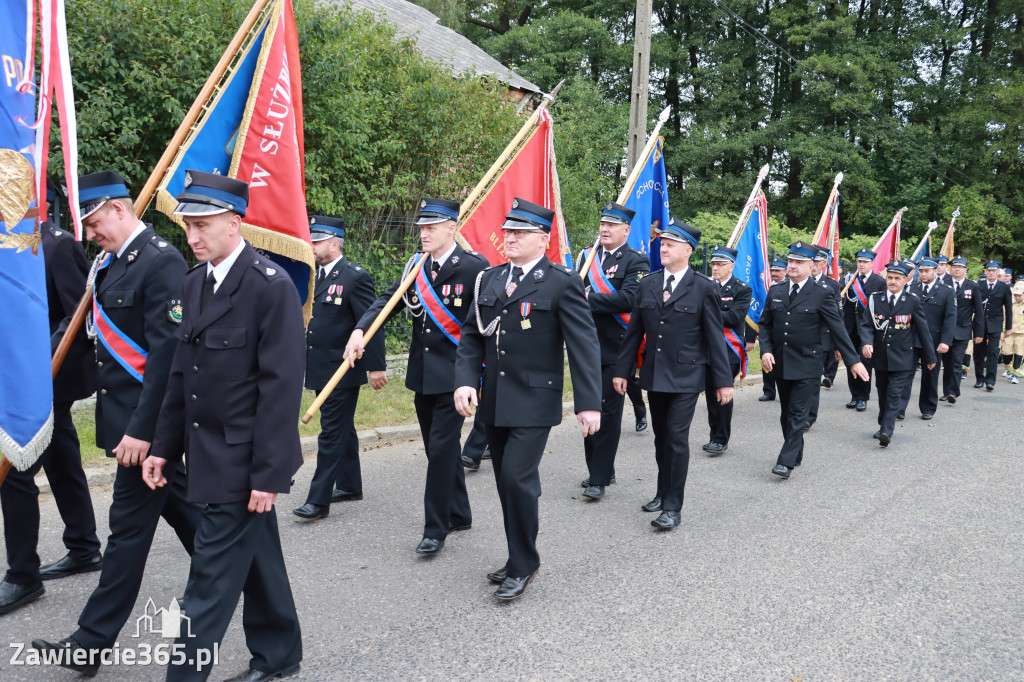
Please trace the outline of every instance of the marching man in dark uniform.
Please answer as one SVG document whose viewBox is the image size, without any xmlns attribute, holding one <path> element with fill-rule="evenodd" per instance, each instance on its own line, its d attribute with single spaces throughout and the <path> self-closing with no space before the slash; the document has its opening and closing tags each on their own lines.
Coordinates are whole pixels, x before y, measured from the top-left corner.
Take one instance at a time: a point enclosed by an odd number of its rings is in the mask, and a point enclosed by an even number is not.
<svg viewBox="0 0 1024 682">
<path fill-rule="evenodd" d="M 186 266 L 181 254 L 136 217 L 125 179 L 111 170 L 79 177 L 82 224 L 88 238 L 93 240 L 107 254 L 95 267 L 95 277 L 92 324 L 96 337 L 96 361 L 99 387 L 95 414 L 96 444 L 118 460 L 109 517 L 110 532 L 99 582 L 79 618 L 79 630 L 57 644 L 38 639 L 32 643 L 36 649 L 63 650 L 62 666 L 81 648 L 89 652 L 85 666 L 72 663 L 66 666 L 88 674 L 98 671 L 100 651 L 114 646 L 118 634 L 135 606 L 152 540 L 161 515 L 172 527 L 190 555 L 201 510 L 186 500 L 184 466 L 179 464 L 167 471 L 168 486 L 155 493 L 148 489 L 142 478 L 141 466 L 149 453 L 176 343 L 174 336 L 182 320 L 181 288 Z"/>
<path fill-rule="evenodd" d="M 0 586 L 0 614 L 10 612 L 35 600 L 45 592 L 42 581 L 101 569 L 103 563 L 89 488 L 82 466 L 79 438 L 70 414 L 73 402 L 94 394 L 96 385 L 96 366 L 92 346 L 82 328 L 53 383 L 53 434 L 50 443 L 35 464 L 24 472 L 11 468 L 0 490 L 3 513 L 8 569 Z M 46 221 L 40 226 L 45 267 L 50 329 L 54 333 L 63 319 L 72 315 L 85 290 L 88 267 L 84 250 L 74 236 Z M 44 470 L 65 528 L 63 540 L 68 552 L 62 559 L 41 568 L 37 551 L 40 517 L 38 498 L 40 492 L 33 479 L 40 469 Z"/>
<path fill-rule="evenodd" d="M 441 199 L 423 198 L 416 222 L 426 260 L 414 285 L 402 298 L 402 305 L 395 306 L 388 319 L 407 307 L 417 319 L 414 323 L 407 368 L 406 387 L 415 393 L 414 403 L 428 461 L 424 497 L 425 525 L 422 539 L 416 549 L 418 554 L 433 555 L 440 551 L 450 531 L 461 531 L 471 528 L 472 518 L 461 457 L 460 437 L 465 419 L 455 409 L 453 393 L 458 385 L 454 372 L 456 353 L 464 329 L 463 324 L 474 300 L 473 281 L 488 263 L 481 255 L 464 250 L 455 240 L 456 226 L 460 208 L 458 202 Z M 405 278 L 404 274 L 362 316 L 351 335 L 344 353 L 351 359 L 361 358 L 365 350 L 362 333 L 370 326 Z M 410 271 L 415 261 L 411 259 L 405 267 Z"/>
<path fill-rule="evenodd" d="M 245 594 L 242 622 L 251 658 L 248 669 L 231 680 L 254 682 L 286 676 L 298 671 L 302 653 L 300 629 L 282 552 L 274 505 L 279 494 L 289 493 L 292 477 L 303 462 L 296 418 L 300 410 L 304 356 L 304 333 L 301 306 L 296 288 L 284 270 L 249 246 L 239 234 L 249 199 L 247 183 L 219 175 L 188 170 L 175 214 L 184 217 L 189 244 L 200 264 L 186 275 L 183 294 L 183 319 L 151 456 L 144 463 L 144 480 L 155 491 L 168 484 L 163 472 L 186 455 L 189 500 L 203 506 L 184 609 L 190 620 L 191 633 L 183 632 L 175 644 L 182 647 L 184 662 L 170 662 L 167 680 L 206 680 L 212 665 L 199 665 L 200 651 L 211 652 L 222 640 L 241 595 Z"/>
<path fill-rule="evenodd" d="M 641 278 L 650 272 L 649 258 L 626 245 L 635 211 L 613 202 L 606 205 L 601 214 L 599 251 L 587 275 L 586 295 L 594 320 L 601 348 L 602 410 L 600 431 L 584 438 L 584 449 L 590 477 L 582 482 L 584 489 L 583 496 L 592 500 L 601 500 L 614 474 L 614 462 L 620 438 L 624 397 L 616 392 L 612 385 L 613 370 L 629 319 Z M 581 270 L 590 250 L 585 248 L 577 262 L 577 269 Z"/>
<path fill-rule="evenodd" d="M 350 262 L 342 254 L 345 224 L 341 219 L 319 216 L 311 218 L 310 236 L 317 267 L 312 316 L 307 329 L 305 387 L 320 392 L 343 362 L 344 347 L 356 323 L 376 299 L 373 279 L 365 269 Z M 372 387 L 379 389 L 386 385 L 384 335 L 380 333 L 368 344 L 368 355 L 347 372 L 321 408 L 321 432 L 318 438 L 317 465 L 305 504 L 292 512 L 301 519 L 312 520 L 327 517 L 332 502 L 363 499 L 358 438 L 353 422 L 361 385 L 367 383 L 367 369 Z"/>
<path fill-rule="evenodd" d="M 775 376 L 773 372 L 767 370 L 762 367 L 762 372 L 763 394 L 757 399 L 761 402 L 771 401 L 775 400 L 777 392 L 775 382 Z M 773 259 L 770 269 L 770 276 L 772 284 L 776 284 L 785 280 L 787 271 L 787 264 L 785 260 L 779 259 Z M 757 340 L 755 332 L 755 341 Z"/>
<path fill-rule="evenodd" d="M 937 264 L 933 259 L 925 258 L 918 263 L 919 280 L 911 289 L 921 300 L 923 310 L 932 338 L 932 346 L 937 354 L 944 358 L 953 342 L 953 336 L 956 323 L 956 304 L 952 288 L 939 282 L 937 276 Z M 938 404 L 938 388 L 939 372 L 938 368 L 929 368 L 923 365 L 924 353 L 916 337 L 913 342 L 914 352 L 914 364 L 922 363 L 919 405 L 922 419 L 929 420 L 933 418 Z M 902 407 L 905 410 L 911 396 L 913 379 L 904 388 Z"/>
<path fill-rule="evenodd" d="M 886 291 L 873 293 L 866 308 L 861 311 L 861 339 L 867 340 L 862 349 L 863 356 L 873 360 L 879 404 L 879 430 L 875 435 L 882 447 L 887 447 L 893 435 L 897 414 L 902 409 L 904 388 L 913 381 L 915 371 L 913 342 L 915 337 L 920 346 L 922 361 L 929 371 L 934 369 L 937 359 L 923 306 L 918 296 L 904 289 L 910 269 L 900 260 L 887 265 Z"/>
<path fill-rule="evenodd" d="M 745 375 L 747 366 L 746 331 L 746 319 L 752 300 L 753 292 L 749 286 L 732 275 L 737 253 L 736 249 L 720 246 L 715 248 L 711 257 L 712 281 L 716 286 L 723 323 L 724 338 L 728 350 L 727 354 L 734 382 L 741 372 Z M 710 455 L 718 455 L 727 450 L 731 432 L 731 425 L 734 403 L 730 401 L 722 405 L 718 400 L 714 375 L 706 372 L 705 398 L 711 439 L 701 448 Z"/>
<path fill-rule="evenodd" d="M 978 283 L 967 277 L 968 262 L 960 255 L 950 262 L 952 273 L 951 286 L 953 290 L 955 302 L 956 322 L 950 351 L 942 356 L 943 372 L 943 395 L 938 399 L 954 404 L 961 394 L 960 388 L 964 372 L 963 366 L 965 353 L 972 339 L 976 345 L 983 342 L 985 320 L 984 315 L 984 303 Z"/>
<path fill-rule="evenodd" d="M 952 287 L 954 277 L 949 271 L 950 261 L 946 256 L 940 255 L 934 259 L 937 265 L 936 280 L 940 283 Z"/>
<path fill-rule="evenodd" d="M 813 265 L 812 276 L 818 284 L 829 287 L 835 295 L 837 302 L 841 303 L 842 286 L 828 275 L 831 256 L 828 248 L 819 246 Z M 830 335 L 826 332 L 827 343 L 824 347 L 823 371 L 821 386 L 830 389 L 834 382 L 838 369 L 838 360 L 835 353 L 835 347 Z M 816 403 L 812 409 L 808 423 L 813 424 L 817 418 L 818 407 Z"/>
<path fill-rule="evenodd" d="M 979 284 L 981 296 L 984 306 L 985 329 L 981 344 L 975 343 L 974 357 L 976 361 L 975 370 L 977 381 L 975 388 L 985 387 L 989 391 L 993 391 L 997 378 L 999 347 L 1002 340 L 1011 333 L 1013 324 L 1012 307 L 1012 295 L 1009 285 L 999 279 L 1002 272 L 999 262 L 991 261 L 985 265 L 985 280 Z"/>
<path fill-rule="evenodd" d="M 485 422 L 506 533 L 508 556 L 506 564 L 486 577 L 499 586 L 493 596 L 507 601 L 521 596 L 538 571 L 540 560 L 536 545 L 539 528 L 538 503 L 541 492 L 539 465 L 550 430 L 562 421 L 563 347 L 567 350 L 574 391 L 575 408 L 584 438 L 598 431 L 601 417 L 600 350 L 593 318 L 584 293 L 582 280 L 574 270 L 550 262 L 545 255 L 555 214 L 544 207 L 516 198 L 503 224 L 505 255 L 511 262 L 484 270 L 475 281 L 476 303 L 466 320 L 456 362 L 455 404 L 460 414 L 469 417 L 476 405 L 481 373 L 483 377 L 477 417 Z"/>
<path fill-rule="evenodd" d="M 706 277 L 694 272 L 688 265 L 693 249 L 699 244 L 701 231 L 673 218 L 660 233 L 663 274 L 643 278 L 615 370 L 614 385 L 619 394 L 625 394 L 627 380 L 645 334 L 646 338 L 640 370 L 641 385 L 648 393 L 658 475 L 656 496 L 641 508 L 645 512 L 662 512 L 651 524 L 659 530 L 670 530 L 679 525 L 689 462 L 689 431 L 699 393 L 710 386 L 721 406 L 733 400 L 733 376 L 725 342 L 719 288 Z"/>
<path fill-rule="evenodd" d="M 856 271 L 853 275 L 846 296 L 843 308 L 845 328 L 859 354 L 866 341 L 859 338 L 860 328 L 860 311 L 866 307 L 871 294 L 885 289 L 885 279 L 872 271 L 872 267 L 876 256 L 875 252 L 865 248 L 856 253 Z M 861 412 L 866 411 L 871 392 L 870 378 L 872 365 L 870 360 L 861 356 L 861 361 L 867 371 L 868 377 L 864 382 L 852 374 L 851 368 L 847 365 L 847 375 L 851 398 L 846 407 Z"/>
<path fill-rule="evenodd" d="M 790 246 L 788 264 L 788 280 L 771 287 L 759 322 L 762 366 L 775 374 L 781 405 L 780 419 L 784 440 L 777 462 L 771 473 L 788 479 L 792 470 L 802 462 L 805 430 L 812 399 L 819 390 L 822 367 L 822 327 L 827 327 L 838 350 L 855 377 L 866 380 L 869 375 L 860 361 L 841 320 L 835 296 L 830 288 L 818 285 L 811 280 L 811 264 L 818 248 L 799 240 Z"/>
</svg>

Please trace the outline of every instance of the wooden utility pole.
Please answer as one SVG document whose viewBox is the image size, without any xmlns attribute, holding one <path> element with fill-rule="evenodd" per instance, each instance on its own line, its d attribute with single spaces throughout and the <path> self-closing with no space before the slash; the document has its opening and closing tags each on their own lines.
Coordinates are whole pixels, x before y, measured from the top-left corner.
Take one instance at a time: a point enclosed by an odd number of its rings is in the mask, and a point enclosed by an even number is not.
<svg viewBox="0 0 1024 682">
<path fill-rule="evenodd" d="M 649 96 L 649 81 L 650 53 L 653 7 L 652 0 L 637 0 L 635 20 L 634 55 L 632 77 L 631 102 L 627 160 L 627 168 L 634 168 L 645 144 L 647 127 L 647 104 Z"/>
</svg>

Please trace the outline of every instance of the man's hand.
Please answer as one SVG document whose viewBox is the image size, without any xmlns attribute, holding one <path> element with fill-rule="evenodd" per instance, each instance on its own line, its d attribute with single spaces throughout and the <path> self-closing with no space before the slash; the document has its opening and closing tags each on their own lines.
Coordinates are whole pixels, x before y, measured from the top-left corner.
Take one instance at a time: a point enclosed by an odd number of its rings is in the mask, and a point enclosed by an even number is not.
<svg viewBox="0 0 1024 682">
<path fill-rule="evenodd" d="M 343 357 L 349 361 L 350 365 L 354 364 L 356 360 L 362 358 L 365 351 L 365 344 L 363 338 L 363 331 L 360 329 L 355 329 L 351 334 L 346 346 Z"/>
<path fill-rule="evenodd" d="M 264 492 L 252 490 L 247 509 L 251 512 L 262 513 L 271 511 L 276 501 L 278 494 L 276 493 Z"/>
<path fill-rule="evenodd" d="M 761 355 L 761 363 L 764 370 L 768 372 L 772 371 L 774 367 L 775 361 L 774 357 L 772 353 L 765 353 Z"/>
<path fill-rule="evenodd" d="M 930 370 L 934 369 L 936 365 L 936 363 L 931 363 L 927 365 L 927 368 Z"/>
<path fill-rule="evenodd" d="M 613 377 L 613 388 L 618 394 L 622 395 L 626 395 L 627 385 L 627 379 L 619 377 Z"/>
<path fill-rule="evenodd" d="M 747 342 L 745 345 L 745 349 L 747 352 L 751 352 L 754 348 L 755 344 L 754 342 Z"/>
<path fill-rule="evenodd" d="M 871 359 L 873 354 L 873 345 L 869 344 L 865 344 L 862 349 L 862 355 L 867 359 Z"/>
<path fill-rule="evenodd" d="M 983 343 L 984 339 L 983 337 L 975 337 L 973 340 L 976 345 Z"/>
<path fill-rule="evenodd" d="M 146 458 L 142 465 L 142 478 L 145 484 L 152 490 L 166 485 L 167 481 L 162 472 L 167 462 L 165 459 L 156 456 Z"/>
<path fill-rule="evenodd" d="M 728 387 L 720 387 L 716 388 L 716 394 L 717 400 L 720 405 L 725 405 L 734 399 L 734 388 L 730 386 Z"/>
<path fill-rule="evenodd" d="M 866 368 L 863 363 L 857 362 L 850 367 L 850 370 L 854 376 L 864 381 L 870 381 L 870 376 Z M 866 358 L 871 356 L 865 355 Z M 870 348 L 870 346 L 866 346 L 866 348 Z"/>
<path fill-rule="evenodd" d="M 478 405 L 476 389 L 470 386 L 462 386 L 455 389 L 454 396 L 455 408 L 459 414 L 467 418 L 473 416 L 473 412 L 472 408 Z"/>
<path fill-rule="evenodd" d="M 842 360 L 841 353 L 838 349 L 834 351 L 833 350 L 836 362 L 838 362 Z"/>
<path fill-rule="evenodd" d="M 595 433 L 600 429 L 601 413 L 597 410 L 584 410 L 577 413 L 577 419 L 582 425 L 582 435 L 586 437 Z"/>
<path fill-rule="evenodd" d="M 1010 335 L 1012 331 L 1011 329 L 1008 329 L 1003 331 L 1001 335 L 1001 339 L 1005 339 Z"/>
<path fill-rule="evenodd" d="M 141 440 L 125 435 L 120 442 L 112 451 L 115 455 L 118 463 L 125 467 L 136 466 L 141 464 L 147 457 L 150 446 L 150 442 Z"/>
<path fill-rule="evenodd" d="M 388 379 L 385 371 L 371 371 L 369 374 L 369 380 L 371 387 L 375 390 L 379 390 L 385 386 L 388 382 Z"/>
<path fill-rule="evenodd" d="M 939 354 L 943 354 L 949 351 L 949 347 L 948 344 L 942 343 L 940 343 L 937 347 L 936 352 Z"/>
</svg>

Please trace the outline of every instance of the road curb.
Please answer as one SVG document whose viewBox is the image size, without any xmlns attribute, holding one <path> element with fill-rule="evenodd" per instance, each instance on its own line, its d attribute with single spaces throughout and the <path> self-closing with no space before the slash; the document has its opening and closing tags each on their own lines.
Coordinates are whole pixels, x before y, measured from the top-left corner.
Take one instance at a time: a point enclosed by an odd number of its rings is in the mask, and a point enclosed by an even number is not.
<svg viewBox="0 0 1024 682">
<path fill-rule="evenodd" d="M 421 438 L 418 423 L 368 429 L 357 432 L 360 450 L 365 451 L 379 448 L 402 442 Z M 89 488 L 111 485 L 115 478 L 117 463 L 111 458 L 109 465 L 98 467 L 88 467 L 84 469 Z M 303 457 L 308 460 L 316 456 L 317 450 L 317 436 L 306 436 L 301 438 L 301 446 Z M 34 479 L 42 494 L 51 493 L 48 479 L 42 473 Z M 761 383 L 761 374 L 747 376 L 739 382 L 738 386 L 747 386 Z M 574 405 L 572 401 L 566 401 L 562 404 L 563 418 L 574 414 Z M 470 431 L 473 424 L 472 420 L 467 420 L 463 428 L 463 433 Z"/>
</svg>

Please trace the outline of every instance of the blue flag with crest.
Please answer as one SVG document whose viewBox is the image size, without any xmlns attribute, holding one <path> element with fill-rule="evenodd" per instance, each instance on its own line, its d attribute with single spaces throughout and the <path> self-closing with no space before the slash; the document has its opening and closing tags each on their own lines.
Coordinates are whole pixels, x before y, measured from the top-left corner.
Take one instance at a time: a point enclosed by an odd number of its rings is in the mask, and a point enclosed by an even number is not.
<svg viewBox="0 0 1024 682">
<path fill-rule="evenodd" d="M 754 200 L 744 208 L 750 210 L 749 217 L 736 244 L 737 257 L 733 275 L 750 286 L 753 294 L 748 316 L 750 322 L 757 323 L 762 312 L 770 282 L 767 230 L 767 207 L 766 198 L 763 192 L 759 192 Z"/>
<path fill-rule="evenodd" d="M 635 212 L 628 238 L 629 246 L 649 256 L 653 272 L 661 269 L 660 252 L 660 242 L 655 231 L 663 229 L 668 223 L 670 217 L 665 164 L 663 153 L 664 140 L 660 136 L 651 153 L 646 160 L 641 171 L 624 204 Z"/>
</svg>

